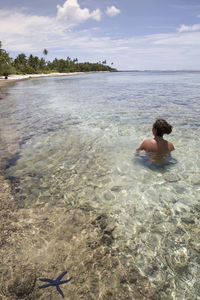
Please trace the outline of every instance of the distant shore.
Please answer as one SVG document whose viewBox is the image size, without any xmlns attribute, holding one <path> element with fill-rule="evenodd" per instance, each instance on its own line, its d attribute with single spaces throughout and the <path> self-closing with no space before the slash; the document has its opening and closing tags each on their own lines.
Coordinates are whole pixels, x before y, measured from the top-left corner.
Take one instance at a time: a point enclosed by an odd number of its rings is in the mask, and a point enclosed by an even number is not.
<svg viewBox="0 0 200 300">
<path fill-rule="evenodd" d="M 3 88 L 6 88 L 13 85 L 16 81 L 27 80 L 35 78 L 50 77 L 67 76 L 83 74 L 98 73 L 106 73 L 110 71 L 91 71 L 89 72 L 76 72 L 60 73 L 58 72 L 54 73 L 50 73 L 44 74 L 46 73 L 37 74 L 33 74 L 17 75 L 15 74 L 9 75 L 7 79 L 6 80 L 4 76 L 0 76 L 0 99 L 3 98 Z"/>
<path fill-rule="evenodd" d="M 90 72 L 77 72 L 59 73 L 60 72 L 52 73 L 47 73 L 35 74 L 31 74 L 17 75 L 15 74 L 9 75 L 7 79 L 4 78 L 4 76 L 0 76 L 0 82 L 4 81 L 17 80 L 21 80 L 34 78 L 47 77 L 65 76 L 76 75 L 82 74 L 95 73 L 104 73 L 109 71 L 92 71 Z"/>
</svg>

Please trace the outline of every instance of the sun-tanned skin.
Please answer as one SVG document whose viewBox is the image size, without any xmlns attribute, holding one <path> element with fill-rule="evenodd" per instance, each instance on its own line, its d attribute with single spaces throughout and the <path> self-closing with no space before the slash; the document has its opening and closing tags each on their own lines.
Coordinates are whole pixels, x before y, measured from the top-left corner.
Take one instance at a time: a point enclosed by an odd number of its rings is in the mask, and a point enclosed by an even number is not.
<svg viewBox="0 0 200 300">
<path fill-rule="evenodd" d="M 157 131 L 153 126 L 152 130 L 154 137 L 155 138 L 144 140 L 137 151 L 138 152 L 142 150 L 143 150 L 146 152 L 147 158 L 151 163 L 155 164 L 159 164 L 166 163 L 169 157 L 170 152 L 174 150 L 175 149 L 173 144 L 163 139 L 163 136 L 159 136 L 157 135 Z"/>
</svg>

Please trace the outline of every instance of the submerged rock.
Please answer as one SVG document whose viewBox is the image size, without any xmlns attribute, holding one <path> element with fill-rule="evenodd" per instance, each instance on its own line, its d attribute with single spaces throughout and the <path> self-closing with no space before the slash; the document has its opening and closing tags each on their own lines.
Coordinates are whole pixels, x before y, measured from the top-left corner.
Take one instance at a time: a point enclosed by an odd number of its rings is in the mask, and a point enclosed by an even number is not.
<svg viewBox="0 0 200 300">
<path fill-rule="evenodd" d="M 191 176 L 190 179 L 191 183 L 194 185 L 200 185 L 200 174 L 195 174 Z"/>
<path fill-rule="evenodd" d="M 7 284 L 6 291 L 7 296 L 12 296 L 20 298 L 24 298 L 33 292 L 36 282 L 36 278 L 35 269 L 33 269 L 29 266 L 25 266 L 20 265 L 16 266 L 12 266 L 11 269 L 10 276 L 9 276 Z"/>
<path fill-rule="evenodd" d="M 39 278 L 50 278 L 55 279 L 61 273 L 66 270 L 68 271 L 68 276 L 73 278 L 68 284 L 62 286 L 62 290 L 67 299 L 79 300 L 80 299 L 110 299 L 147 299 L 156 294 L 155 290 L 151 287 L 148 279 L 144 277 L 136 269 L 130 269 L 126 263 L 126 258 L 112 247 L 114 239 L 113 234 L 115 228 L 111 221 L 106 214 L 99 214 L 86 203 L 83 207 L 73 207 L 65 205 L 61 204 L 54 206 L 47 205 L 33 208 L 11 208 L 4 217 L 4 229 L 1 233 L 1 238 L 3 242 L 0 249 L 1 264 L 0 271 L 0 299 L 5 300 L 16 300 L 20 299 L 29 300 L 43 300 L 50 299 L 57 300 L 61 297 L 54 287 L 50 287 L 41 290 L 37 288 L 41 285 Z"/>
<path fill-rule="evenodd" d="M 195 224 L 195 220 L 192 219 L 194 218 L 188 217 L 182 217 L 181 220 L 183 223 L 188 224 Z"/>
<path fill-rule="evenodd" d="M 165 174 L 164 175 L 164 179 L 168 182 L 176 182 L 180 180 L 180 178 L 178 174 L 172 173 L 167 173 Z"/>
</svg>

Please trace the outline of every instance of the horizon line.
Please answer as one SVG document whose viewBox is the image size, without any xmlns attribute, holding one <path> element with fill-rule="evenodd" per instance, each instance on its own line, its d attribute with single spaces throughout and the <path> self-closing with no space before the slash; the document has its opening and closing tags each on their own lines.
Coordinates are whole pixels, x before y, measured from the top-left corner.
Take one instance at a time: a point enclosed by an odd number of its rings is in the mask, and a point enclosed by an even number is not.
<svg viewBox="0 0 200 300">
<path fill-rule="evenodd" d="M 118 70 L 118 72 L 200 72 L 200 68 L 199 70 L 187 69 L 179 69 L 175 70 L 167 69 L 164 70 L 160 69 L 155 69 L 151 70 L 153 69 L 137 70 L 138 69 L 134 70 L 135 69 L 131 70 L 132 69 L 125 70 L 121 69 L 123 70 Z"/>
</svg>

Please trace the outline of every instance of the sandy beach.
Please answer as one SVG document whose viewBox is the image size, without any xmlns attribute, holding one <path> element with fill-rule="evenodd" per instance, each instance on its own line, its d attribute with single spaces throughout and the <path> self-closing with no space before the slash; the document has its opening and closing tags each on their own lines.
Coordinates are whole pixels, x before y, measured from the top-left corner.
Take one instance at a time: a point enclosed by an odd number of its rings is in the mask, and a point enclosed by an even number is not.
<svg viewBox="0 0 200 300">
<path fill-rule="evenodd" d="M 62 291 L 67 298 L 76 300 L 83 299 L 98 299 L 102 300 L 127 299 L 155 299 L 159 292 L 151 287 L 148 279 L 140 275 L 137 269 L 126 264 L 126 258 L 120 253 L 119 249 L 113 249 L 112 245 L 114 241 L 113 232 L 115 227 L 109 215 L 100 214 L 88 204 L 86 198 L 84 205 L 79 207 L 57 203 L 56 205 L 42 204 L 34 208 L 20 208 L 16 201 L 10 181 L 4 178 L 4 170 L 7 160 L 14 158 L 19 151 L 19 144 L 18 137 L 11 141 L 12 137 L 0 135 L 1 146 L 0 150 L 1 160 L 0 183 L 0 216 L 1 220 L 0 229 L 0 299 L 7 300 L 24 299 L 28 300 L 41 299 L 61 299 L 55 287 L 44 289 L 37 288 L 42 284 L 38 278 L 49 278 L 54 279 L 65 270 L 69 271 L 64 279 L 73 278 L 68 284 L 62 286 Z M 1 102 L 6 94 L 7 88 L 19 80 L 51 76 L 75 75 L 81 73 L 56 73 L 40 75 L 15 75 L 9 76 L 8 80 L 0 79 Z M 123 249 L 124 254 L 127 249 Z"/>
<path fill-rule="evenodd" d="M 4 76 L 0 76 L 0 80 L 6 80 L 4 81 L 11 80 L 21 80 L 35 78 L 47 77 L 64 76 L 75 75 L 79 74 L 83 74 L 85 72 L 75 72 L 73 73 L 52 73 L 44 74 L 46 73 L 38 74 L 33 74 L 17 75 L 15 74 L 9 75 L 7 80 L 4 79 Z"/>
<path fill-rule="evenodd" d="M 29 79 L 34 78 L 48 77 L 65 76 L 77 75 L 81 74 L 98 73 L 104 73 L 109 71 L 94 71 L 92 72 L 80 72 L 62 73 L 57 73 L 59 72 L 53 73 L 47 73 L 33 74 L 17 75 L 15 74 L 9 75 L 7 79 L 5 80 L 4 76 L 0 76 L 0 82 L 13 81 Z"/>
</svg>

